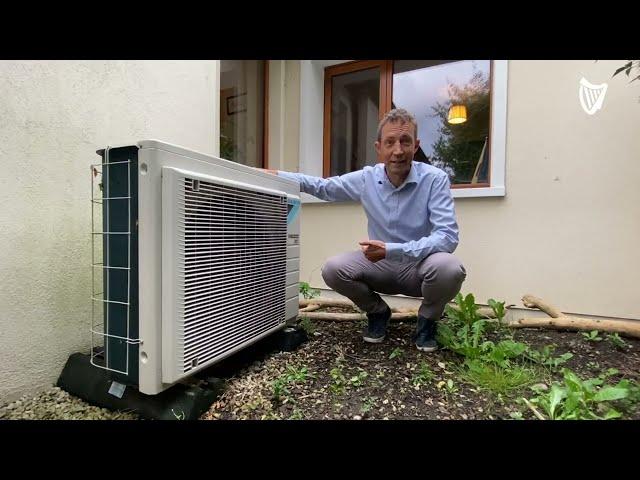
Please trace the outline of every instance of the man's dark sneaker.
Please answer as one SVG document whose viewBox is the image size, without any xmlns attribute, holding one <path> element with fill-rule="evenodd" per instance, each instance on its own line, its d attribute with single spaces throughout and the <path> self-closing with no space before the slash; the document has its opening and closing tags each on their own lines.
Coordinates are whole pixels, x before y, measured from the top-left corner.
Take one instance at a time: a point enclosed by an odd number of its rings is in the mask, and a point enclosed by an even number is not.
<svg viewBox="0 0 640 480">
<path fill-rule="evenodd" d="M 432 319 L 428 319 L 424 317 L 420 316 L 418 318 L 415 344 L 418 349 L 425 352 L 432 352 L 437 350 L 438 346 L 435 338 L 436 336 L 436 321 Z"/>
<path fill-rule="evenodd" d="M 368 325 L 364 332 L 363 337 L 364 341 L 370 343 L 380 343 L 385 339 L 387 324 L 391 316 L 391 311 L 388 305 L 384 313 L 376 313 L 367 314 L 368 320 Z"/>
</svg>

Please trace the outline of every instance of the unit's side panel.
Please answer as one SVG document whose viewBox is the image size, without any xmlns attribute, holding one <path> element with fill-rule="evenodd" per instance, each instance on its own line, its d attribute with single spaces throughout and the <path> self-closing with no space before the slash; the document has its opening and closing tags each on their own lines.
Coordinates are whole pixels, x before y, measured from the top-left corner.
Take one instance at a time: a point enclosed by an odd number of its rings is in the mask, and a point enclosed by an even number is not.
<svg viewBox="0 0 640 480">
<path fill-rule="evenodd" d="M 286 269 L 287 273 L 286 280 L 286 299 L 285 316 L 287 321 L 292 321 L 296 320 L 299 308 L 299 270 L 300 260 L 299 256 L 300 248 L 300 225 L 299 221 L 300 201 L 299 195 L 294 195 L 288 194 L 288 201 L 287 232 L 287 254 Z"/>
<path fill-rule="evenodd" d="M 142 393 L 153 394 L 161 392 L 165 387 L 162 383 L 162 330 L 161 326 L 162 312 L 161 300 L 162 296 L 162 243 L 161 200 L 162 196 L 161 163 L 157 149 L 139 149 L 139 167 L 137 171 L 139 190 L 138 200 L 139 216 L 138 234 L 140 247 L 138 256 L 139 266 L 139 301 L 140 337 L 139 388 Z"/>
<path fill-rule="evenodd" d="M 179 227 L 181 219 L 180 211 L 183 207 L 178 189 L 180 185 L 175 170 L 164 167 L 162 171 L 162 225 L 162 353 L 162 378 L 164 383 L 172 383 L 177 377 L 175 373 L 175 363 L 173 359 L 181 357 L 184 343 L 180 337 L 182 329 L 179 323 L 182 317 L 179 310 L 180 300 L 177 296 L 182 294 L 182 282 L 183 276 L 178 267 L 183 263 L 181 247 L 183 243 L 183 233 Z"/>
</svg>

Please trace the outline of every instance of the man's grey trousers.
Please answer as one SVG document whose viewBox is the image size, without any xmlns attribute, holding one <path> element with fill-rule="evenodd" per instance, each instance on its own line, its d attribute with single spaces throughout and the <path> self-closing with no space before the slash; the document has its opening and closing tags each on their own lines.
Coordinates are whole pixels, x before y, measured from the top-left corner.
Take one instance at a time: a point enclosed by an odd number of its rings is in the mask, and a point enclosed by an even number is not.
<svg viewBox="0 0 640 480">
<path fill-rule="evenodd" d="M 329 258 L 323 267 L 322 274 L 325 283 L 335 291 L 350 299 L 362 310 L 367 313 L 383 313 L 387 306 L 377 292 L 385 294 L 400 294 L 416 297 L 424 297 L 418 314 L 426 318 L 438 320 L 441 316 L 447 303 L 454 298 L 459 291 L 466 276 L 465 268 L 454 255 L 442 252 L 435 253 L 420 261 L 411 263 L 402 263 L 392 262 L 385 259 L 374 263 L 368 260 L 360 250 L 342 254 Z"/>
</svg>

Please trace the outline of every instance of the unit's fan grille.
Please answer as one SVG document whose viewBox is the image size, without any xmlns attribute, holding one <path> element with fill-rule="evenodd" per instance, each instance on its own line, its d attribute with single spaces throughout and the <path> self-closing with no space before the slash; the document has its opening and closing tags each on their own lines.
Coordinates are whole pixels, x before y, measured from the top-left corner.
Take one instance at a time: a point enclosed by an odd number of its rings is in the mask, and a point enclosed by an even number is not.
<svg viewBox="0 0 640 480">
<path fill-rule="evenodd" d="M 213 360 L 285 321 L 285 298 L 287 207 L 286 197 L 182 177 L 179 189 L 177 230 L 178 234 L 178 299 L 178 335 L 176 339 L 178 370 L 185 373 L 201 364 Z"/>
</svg>

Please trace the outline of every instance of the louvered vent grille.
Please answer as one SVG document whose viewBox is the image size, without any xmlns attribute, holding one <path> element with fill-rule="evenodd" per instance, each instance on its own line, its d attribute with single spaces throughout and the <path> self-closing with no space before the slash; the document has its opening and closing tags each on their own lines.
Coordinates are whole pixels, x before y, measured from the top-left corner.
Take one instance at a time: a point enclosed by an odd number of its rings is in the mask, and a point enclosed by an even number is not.
<svg viewBox="0 0 640 480">
<path fill-rule="evenodd" d="M 286 263 L 287 207 L 286 197 L 229 186 L 181 177 L 178 190 L 177 221 L 177 300 L 178 325 L 176 342 L 178 371 L 186 373 L 201 364 L 211 361 L 285 321 L 285 285 Z"/>
</svg>

